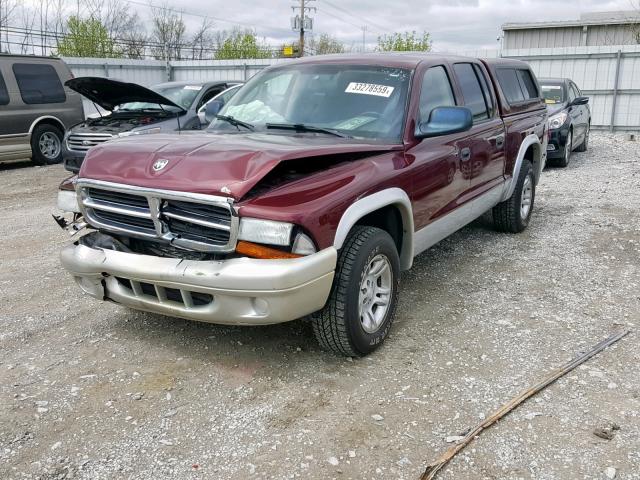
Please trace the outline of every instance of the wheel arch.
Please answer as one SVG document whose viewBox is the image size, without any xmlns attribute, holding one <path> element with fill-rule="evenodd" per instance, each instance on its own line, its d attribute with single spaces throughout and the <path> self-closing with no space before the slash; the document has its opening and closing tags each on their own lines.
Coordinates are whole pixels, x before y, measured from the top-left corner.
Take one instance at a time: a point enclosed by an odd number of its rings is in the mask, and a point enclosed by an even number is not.
<svg viewBox="0 0 640 480">
<path fill-rule="evenodd" d="M 63 122 L 59 118 L 49 115 L 45 115 L 47 116 L 42 116 L 35 119 L 32 123 L 29 129 L 29 134 L 32 134 L 35 128 L 40 125 L 45 124 L 49 124 L 54 126 L 60 129 L 64 133 L 66 128 Z"/>
<path fill-rule="evenodd" d="M 511 179 L 506 183 L 506 187 L 501 201 L 503 201 L 511 197 L 515 188 L 523 162 L 526 159 L 532 162 L 534 172 L 535 184 L 538 184 L 541 174 L 543 166 L 543 156 L 542 145 L 538 136 L 534 134 L 529 134 L 521 143 L 516 159 Z"/>
<path fill-rule="evenodd" d="M 347 237 L 354 226 L 359 225 L 375 226 L 381 228 L 390 234 L 399 248 L 400 264 L 401 271 L 411 268 L 413 260 L 413 238 L 414 228 L 412 208 L 410 200 L 406 192 L 399 188 L 389 188 L 361 198 L 348 207 L 340 219 L 334 240 L 334 247 L 339 250 L 344 244 Z M 401 222 L 400 228 L 394 232 L 393 225 L 395 221 L 388 217 L 395 214 L 388 212 L 397 212 L 397 217 Z"/>
</svg>

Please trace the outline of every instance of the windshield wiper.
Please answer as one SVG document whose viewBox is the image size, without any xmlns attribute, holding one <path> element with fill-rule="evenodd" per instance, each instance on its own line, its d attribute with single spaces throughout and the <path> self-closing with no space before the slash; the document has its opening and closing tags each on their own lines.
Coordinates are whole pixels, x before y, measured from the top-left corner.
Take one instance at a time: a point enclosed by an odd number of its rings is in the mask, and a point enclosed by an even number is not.
<svg viewBox="0 0 640 480">
<path fill-rule="evenodd" d="M 252 131 L 256 128 L 251 124 L 237 119 L 231 116 L 223 115 L 216 115 L 215 118 L 221 120 L 225 121 L 236 127 L 242 126 L 243 127 L 247 129 Z"/>
<path fill-rule="evenodd" d="M 267 129 L 272 129 L 293 130 L 297 132 L 323 133 L 332 135 L 344 138 L 353 138 L 334 129 L 314 126 L 310 125 L 302 124 L 295 124 L 273 123 L 268 123 L 265 125 Z"/>
</svg>

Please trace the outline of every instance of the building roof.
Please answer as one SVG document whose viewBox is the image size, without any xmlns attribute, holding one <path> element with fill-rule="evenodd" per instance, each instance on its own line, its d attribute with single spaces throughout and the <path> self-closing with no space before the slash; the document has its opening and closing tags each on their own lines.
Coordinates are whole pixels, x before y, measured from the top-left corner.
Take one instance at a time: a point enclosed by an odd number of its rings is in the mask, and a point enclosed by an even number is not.
<svg viewBox="0 0 640 480">
<path fill-rule="evenodd" d="M 574 20 L 559 21 L 511 23 L 502 24 L 503 31 L 511 30 L 556 28 L 577 27 L 601 25 L 615 25 L 636 24 L 640 23 L 640 13 L 635 11 L 619 11 L 615 12 L 595 12 L 582 14 L 580 19 Z"/>
</svg>

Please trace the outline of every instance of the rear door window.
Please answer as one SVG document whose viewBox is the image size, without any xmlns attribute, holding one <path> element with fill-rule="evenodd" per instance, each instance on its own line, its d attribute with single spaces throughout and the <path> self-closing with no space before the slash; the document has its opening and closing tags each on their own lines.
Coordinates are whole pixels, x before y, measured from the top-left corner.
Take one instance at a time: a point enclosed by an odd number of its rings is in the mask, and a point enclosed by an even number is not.
<svg viewBox="0 0 640 480">
<path fill-rule="evenodd" d="M 483 72 L 477 64 L 472 65 L 480 81 L 482 89 L 489 112 L 489 116 L 492 117 L 494 116 L 494 106 L 493 99 L 490 92 L 485 74 Z"/>
<path fill-rule="evenodd" d="M 525 101 L 525 99 L 516 70 L 514 69 L 501 68 L 497 70 L 497 75 L 500 86 L 509 104 L 514 104 Z"/>
<path fill-rule="evenodd" d="M 5 82 L 3 77 L 1 73 L 0 74 L 0 105 L 7 105 L 9 102 L 9 96 Z"/>
<path fill-rule="evenodd" d="M 441 65 L 428 69 L 423 78 L 420 95 L 419 112 L 420 124 L 428 121 L 432 110 L 438 107 L 447 106 L 456 106 L 455 99 L 450 81 L 445 69 Z"/>
<path fill-rule="evenodd" d="M 539 98 L 539 94 L 538 89 L 530 71 L 523 69 L 516 70 L 521 83 L 522 90 L 526 100 Z"/>
<path fill-rule="evenodd" d="M 13 70 L 21 95 L 23 101 L 27 104 L 38 104 L 61 103 L 66 102 L 66 95 L 62 84 L 55 69 L 52 65 L 44 64 L 17 63 L 13 65 Z"/>
<path fill-rule="evenodd" d="M 469 108 L 473 115 L 474 122 L 485 120 L 489 118 L 488 107 L 477 75 L 470 63 L 460 63 L 453 66 L 464 98 L 465 106 Z"/>
</svg>

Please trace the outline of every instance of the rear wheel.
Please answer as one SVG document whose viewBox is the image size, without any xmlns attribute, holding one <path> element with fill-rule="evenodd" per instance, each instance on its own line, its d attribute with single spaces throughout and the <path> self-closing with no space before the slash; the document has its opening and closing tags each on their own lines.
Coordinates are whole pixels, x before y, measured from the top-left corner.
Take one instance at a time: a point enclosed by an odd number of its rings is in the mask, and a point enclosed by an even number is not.
<svg viewBox="0 0 640 480">
<path fill-rule="evenodd" d="M 45 124 L 36 126 L 32 133 L 31 140 L 32 158 L 32 162 L 36 165 L 56 164 L 62 162 L 62 146 L 63 132 L 58 128 L 52 125 Z"/>
<path fill-rule="evenodd" d="M 352 231 L 340 253 L 333 286 L 327 305 L 323 309 L 312 316 L 314 332 L 319 343 L 323 349 L 346 356 L 363 356 L 373 351 L 380 346 L 389 333 L 396 307 L 399 284 L 399 257 L 394 241 L 388 233 L 378 228 L 359 226 Z"/>
<path fill-rule="evenodd" d="M 535 197 L 535 181 L 532 164 L 526 159 L 522 165 L 517 181 L 516 186 L 511 197 L 493 208 L 492 212 L 495 228 L 500 231 L 514 233 L 519 233 L 525 230 L 529 224 L 533 208 Z"/>
</svg>

